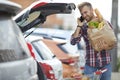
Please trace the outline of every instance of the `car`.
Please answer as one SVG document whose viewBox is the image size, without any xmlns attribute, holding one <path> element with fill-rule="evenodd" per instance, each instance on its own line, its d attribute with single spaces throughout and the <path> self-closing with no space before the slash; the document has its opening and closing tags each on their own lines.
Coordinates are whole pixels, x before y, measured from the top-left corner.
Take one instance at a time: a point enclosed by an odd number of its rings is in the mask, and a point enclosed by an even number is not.
<svg viewBox="0 0 120 80">
<path fill-rule="evenodd" d="M 62 40 L 67 40 L 67 42 L 69 44 L 70 43 L 71 35 L 72 35 L 72 33 L 74 32 L 74 30 L 61 30 L 61 29 L 53 29 L 53 28 L 43 28 L 43 27 L 31 28 L 31 29 L 25 32 L 25 34 L 29 35 L 29 34 L 32 34 L 32 35 L 42 35 L 42 36 L 46 36 L 46 37 L 52 37 L 53 39 L 58 39 L 59 40 L 61 39 L 61 42 Z M 81 42 L 74 46 L 77 48 L 75 49 L 77 53 L 78 50 L 83 50 L 85 48 L 85 43 L 84 42 L 83 39 L 81 39 Z M 73 45 L 68 45 L 70 46 L 73 47 Z M 77 49 L 77 50 L 76 50 Z"/>
<path fill-rule="evenodd" d="M 0 42 L 0 80 L 38 80 L 37 71 L 37 64 L 33 58 L 30 54 L 29 50 L 27 46 L 21 31 L 18 27 L 15 21 L 12 20 L 12 16 L 16 15 L 19 10 L 20 10 L 21 6 L 15 3 L 11 2 L 7 0 L 1 0 L 0 3 L 0 26 L 1 24 L 0 31 L 0 39 L 1 37 Z"/>
<path fill-rule="evenodd" d="M 79 63 L 77 65 L 79 66 L 81 74 L 82 73 L 83 73 L 85 62 L 85 51 L 82 47 L 81 49 L 81 45 L 78 43 L 77 45 L 73 46 L 70 44 L 70 36 L 72 33 L 72 31 L 63 30 L 51 29 L 41 28 L 37 28 L 35 29 L 33 28 L 29 30 L 26 32 L 26 36 L 27 35 L 31 32 L 32 32 L 30 35 L 42 36 L 47 39 L 51 39 L 51 40 L 59 42 L 60 43 L 56 44 L 58 48 L 59 47 L 61 49 L 60 54 L 61 54 L 62 58 L 62 60 L 59 55 L 59 59 L 63 62 L 69 64 L 67 63 L 72 63 L 73 61 L 73 60 L 69 58 L 69 60 L 66 56 L 66 58 L 63 59 L 63 57 L 65 57 L 65 55 L 64 56 L 62 55 L 64 52 L 64 54 L 68 54 L 72 56 L 79 55 L 80 56 L 79 59 Z M 60 50 L 57 50 L 51 49 L 54 50 L 56 53 Z M 54 45 L 54 43 L 51 43 L 51 45 Z M 45 44 L 50 45 L 48 43 Z M 34 29 L 34 32 L 31 31 L 33 31 Z M 64 34 L 65 33 L 67 34 Z"/>
<path fill-rule="evenodd" d="M 25 36 L 30 35 L 43 36 L 44 38 L 48 38 L 58 42 L 61 42 L 61 44 L 59 44 L 59 46 L 63 51 L 64 52 L 71 55 L 80 55 L 79 63 L 81 64 L 79 64 L 81 68 L 83 68 L 85 64 L 85 51 L 84 47 L 85 48 L 83 39 L 79 44 L 78 42 L 76 46 L 75 44 L 74 46 L 70 44 L 71 33 L 72 35 L 73 31 L 71 30 L 61 30 L 57 29 L 45 28 L 32 28 L 24 33 L 27 35 Z"/>
<path fill-rule="evenodd" d="M 30 50 L 31 54 L 37 62 L 39 64 L 37 66 L 39 67 L 37 68 L 38 70 L 37 74 L 38 72 L 38 77 L 42 80 L 47 80 L 48 79 L 52 80 L 56 80 L 54 71 L 52 67 L 52 66 L 47 63 L 46 64 L 47 59 L 46 61 L 41 58 L 41 56 L 39 56 L 39 55 L 35 49 L 30 42 L 27 41 L 27 44 Z"/>
<path fill-rule="evenodd" d="M 62 42 L 58 42 L 48 39 L 43 39 L 42 41 L 46 44 L 49 49 L 56 55 L 56 57 L 62 61 L 62 63 L 67 64 L 74 67 L 76 69 L 73 69 L 77 71 L 75 71 L 76 73 L 79 72 L 79 68 L 80 70 L 79 65 L 79 54 L 70 55 L 67 51 L 64 51 L 66 50 L 61 47 L 61 44 L 65 44 Z"/>
<path fill-rule="evenodd" d="M 25 38 L 27 42 L 29 42 L 31 45 L 34 51 L 33 51 L 35 55 L 35 59 L 41 64 L 43 64 L 44 67 L 46 64 L 51 66 L 50 67 L 46 67 L 42 69 L 45 71 L 45 72 L 48 79 L 53 80 L 57 80 L 55 79 L 60 80 L 64 79 L 63 78 L 63 73 L 62 75 L 63 69 L 62 64 L 60 60 L 56 58 L 56 57 L 49 49 L 45 44 L 41 41 L 42 37 L 31 36 L 27 36 L 29 37 Z M 52 70 L 49 69 L 53 68 L 52 69 Z"/>
<path fill-rule="evenodd" d="M 47 59 L 51 60 L 51 61 L 51 62 L 50 61 L 47 63 L 51 63 L 53 64 L 54 63 L 57 62 L 58 64 L 58 62 L 54 60 L 53 62 L 52 62 L 52 57 L 56 57 L 55 56 L 62 61 L 62 66 L 58 65 L 60 66 L 57 66 L 57 69 L 62 68 L 63 68 L 62 72 L 60 73 L 63 75 L 63 79 L 73 77 L 74 74 L 79 74 L 79 67 L 78 67 L 76 62 L 77 62 L 79 57 L 77 56 L 72 57 L 74 56 L 70 56 L 66 54 L 60 49 L 59 48 L 58 46 L 56 49 L 56 46 L 55 41 L 47 39 L 45 39 L 41 36 L 40 38 L 40 36 L 30 35 L 26 38 L 30 41 L 31 41 L 31 42 L 33 46 L 39 54 L 40 55 L 42 56 L 42 58 L 46 60 L 46 59 L 49 60 Z M 48 55 L 48 51 L 53 52 L 52 53 L 52 56 L 50 57 L 50 53 L 51 54 L 50 52 Z M 50 47 L 53 47 L 52 50 L 51 50 L 52 49 L 47 45 L 52 44 L 52 46 Z M 45 48 L 46 46 L 47 49 L 49 49 L 49 51 L 45 50 Z M 43 43 L 44 45 L 45 47 L 44 47 L 42 47 Z M 43 50 L 45 52 L 43 53 L 42 52 Z M 60 71 L 55 70 L 58 72 Z M 43 59 L 42 63 L 44 61 Z M 54 45 L 55 45 L 54 47 L 53 45 Z M 39 53 L 41 53 L 43 54 L 41 54 Z M 62 56 L 59 56 L 60 55 Z"/>
</svg>

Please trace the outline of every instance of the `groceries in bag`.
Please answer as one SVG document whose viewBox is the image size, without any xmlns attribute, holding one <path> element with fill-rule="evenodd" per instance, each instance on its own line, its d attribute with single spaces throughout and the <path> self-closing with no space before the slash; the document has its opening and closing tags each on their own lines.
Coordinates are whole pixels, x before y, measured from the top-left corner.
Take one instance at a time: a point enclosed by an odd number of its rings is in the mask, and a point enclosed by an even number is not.
<svg viewBox="0 0 120 80">
<path fill-rule="evenodd" d="M 97 51 L 105 50 L 109 50 L 113 48 L 114 48 L 115 44 L 116 46 L 117 41 L 116 37 L 112 28 L 109 23 L 105 20 L 103 18 L 99 11 L 96 9 L 96 13 L 98 20 L 89 22 L 88 25 L 88 31 L 87 31 L 89 39 L 93 48 Z"/>
</svg>

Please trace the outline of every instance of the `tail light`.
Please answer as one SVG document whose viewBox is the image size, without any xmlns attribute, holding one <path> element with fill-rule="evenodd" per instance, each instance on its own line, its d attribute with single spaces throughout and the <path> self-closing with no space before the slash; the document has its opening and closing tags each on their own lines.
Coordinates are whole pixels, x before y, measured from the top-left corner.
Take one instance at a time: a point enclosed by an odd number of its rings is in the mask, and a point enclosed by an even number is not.
<svg viewBox="0 0 120 80">
<path fill-rule="evenodd" d="M 80 67 L 80 71 L 83 75 L 84 73 L 84 67 Z"/>
<path fill-rule="evenodd" d="M 56 80 L 55 77 L 54 72 L 51 66 L 45 63 L 41 63 L 39 62 L 40 65 L 42 65 L 43 70 L 48 79 L 52 80 Z"/>
<path fill-rule="evenodd" d="M 35 56 L 33 51 L 32 50 L 32 45 L 28 42 L 27 41 L 27 45 L 31 54 L 31 55 L 35 60 Z"/>
<path fill-rule="evenodd" d="M 80 62 L 79 61 L 79 56 L 71 56 L 69 60 L 69 64 L 72 64 Z"/>
<path fill-rule="evenodd" d="M 61 59 L 62 62 L 66 64 L 71 64 L 75 62 L 75 60 L 71 58 L 67 59 Z"/>
<path fill-rule="evenodd" d="M 80 67 L 81 70 L 84 70 L 84 67 Z"/>
</svg>

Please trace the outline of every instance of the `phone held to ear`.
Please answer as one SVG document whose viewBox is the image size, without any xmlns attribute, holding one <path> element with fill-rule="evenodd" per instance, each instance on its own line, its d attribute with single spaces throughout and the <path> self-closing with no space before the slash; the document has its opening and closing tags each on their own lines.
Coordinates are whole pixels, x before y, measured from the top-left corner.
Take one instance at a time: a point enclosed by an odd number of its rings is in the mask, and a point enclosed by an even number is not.
<svg viewBox="0 0 120 80">
<path fill-rule="evenodd" d="M 81 15 L 80 20 L 82 23 L 84 20 L 84 19 Z"/>
</svg>

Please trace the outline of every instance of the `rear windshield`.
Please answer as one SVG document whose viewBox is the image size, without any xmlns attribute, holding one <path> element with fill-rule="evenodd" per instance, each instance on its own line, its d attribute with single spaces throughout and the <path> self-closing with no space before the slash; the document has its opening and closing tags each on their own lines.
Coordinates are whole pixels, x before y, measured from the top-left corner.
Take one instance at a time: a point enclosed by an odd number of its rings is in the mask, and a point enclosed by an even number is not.
<svg viewBox="0 0 120 80">
<path fill-rule="evenodd" d="M 35 48 L 42 59 L 45 60 L 53 59 L 54 55 L 49 49 L 42 41 L 39 40 L 37 41 L 32 42 L 32 43 L 34 47 Z"/>
</svg>

